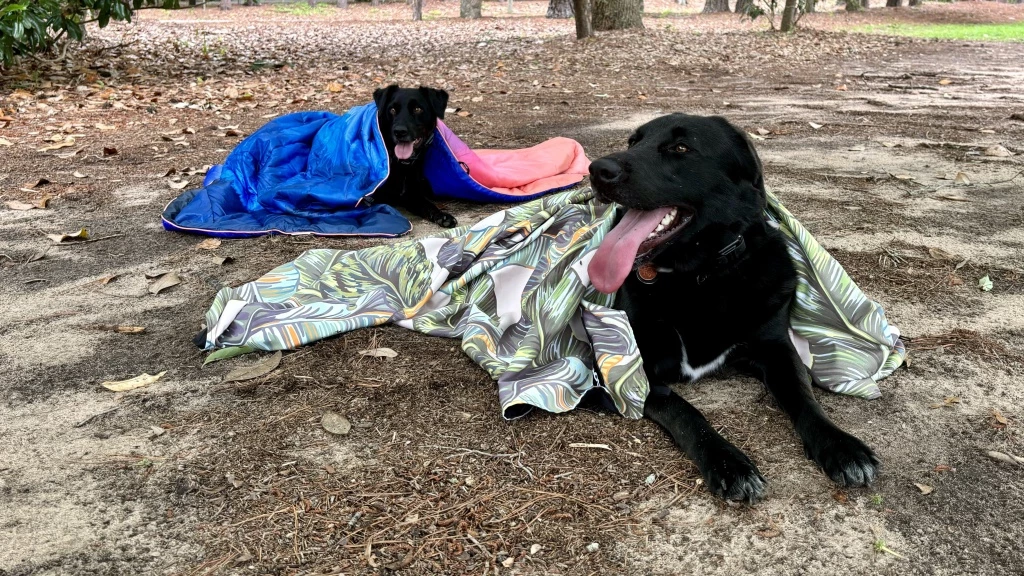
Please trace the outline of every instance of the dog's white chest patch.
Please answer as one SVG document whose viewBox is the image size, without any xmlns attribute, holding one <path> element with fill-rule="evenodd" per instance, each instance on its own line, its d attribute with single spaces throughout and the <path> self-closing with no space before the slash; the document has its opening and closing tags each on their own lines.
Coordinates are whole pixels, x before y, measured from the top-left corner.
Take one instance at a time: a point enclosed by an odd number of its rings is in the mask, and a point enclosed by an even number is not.
<svg viewBox="0 0 1024 576">
<path fill-rule="evenodd" d="M 730 347 L 712 361 L 702 365 L 692 366 L 689 361 L 685 345 L 682 345 L 682 354 L 681 369 L 682 375 L 689 377 L 690 382 L 695 381 L 706 375 L 715 371 L 723 366 L 727 358 L 728 354 L 732 351 L 733 347 Z"/>
</svg>

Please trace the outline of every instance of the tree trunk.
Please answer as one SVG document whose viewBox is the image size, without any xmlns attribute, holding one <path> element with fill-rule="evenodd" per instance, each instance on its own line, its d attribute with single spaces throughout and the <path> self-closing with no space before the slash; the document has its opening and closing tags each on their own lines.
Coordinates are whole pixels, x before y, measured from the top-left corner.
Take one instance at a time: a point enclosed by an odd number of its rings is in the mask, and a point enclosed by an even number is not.
<svg viewBox="0 0 1024 576">
<path fill-rule="evenodd" d="M 460 18 L 476 19 L 481 17 L 482 4 L 482 0 L 460 0 Z"/>
<path fill-rule="evenodd" d="M 574 17 L 574 13 L 572 0 L 550 0 L 547 10 L 546 18 L 557 18 L 561 19 Z"/>
<path fill-rule="evenodd" d="M 749 10 L 753 5 L 753 0 L 737 0 L 734 11 L 738 14 L 747 14 Z"/>
<path fill-rule="evenodd" d="M 219 5 L 221 10 L 229 10 L 231 7 L 231 0 L 220 0 L 220 4 Z"/>
<path fill-rule="evenodd" d="M 594 0 L 592 20 L 593 29 L 597 31 L 613 30 L 633 28 L 644 28 L 642 20 L 643 12 L 643 0 Z"/>
<path fill-rule="evenodd" d="M 795 27 L 797 7 L 797 0 L 786 0 L 785 3 L 782 14 L 782 20 L 780 26 L 780 31 L 785 33 L 792 32 Z"/>
<path fill-rule="evenodd" d="M 316 0 L 308 0 L 308 4 L 310 8 L 315 8 L 316 4 Z"/>
<path fill-rule="evenodd" d="M 347 9 L 348 7 L 348 0 L 336 0 L 336 6 L 341 9 Z"/>
<path fill-rule="evenodd" d="M 887 0 L 886 3 L 886 7 L 894 7 L 896 8 L 901 7 L 902 1 L 903 0 Z"/>
<path fill-rule="evenodd" d="M 508 0 L 508 2 L 507 9 L 509 14 L 513 14 L 514 13 L 513 0 Z"/>
<path fill-rule="evenodd" d="M 412 0 L 413 14 L 413 21 L 422 21 L 422 14 L 423 0 Z"/>
<path fill-rule="evenodd" d="M 816 0 L 805 0 L 804 9 L 805 13 L 815 13 L 815 8 Z"/>
<path fill-rule="evenodd" d="M 861 0 L 845 0 L 845 10 L 849 12 L 855 12 L 860 11 L 862 7 L 860 1 Z"/>
<path fill-rule="evenodd" d="M 378 6 L 381 4 L 381 0 L 371 0 L 371 6 Z"/>
<path fill-rule="evenodd" d="M 861 0 L 861 7 L 866 10 L 870 8 L 870 0 Z"/>
<path fill-rule="evenodd" d="M 909 0 L 909 6 L 912 7 L 917 7 L 921 5 L 922 4 L 922 0 Z"/>
<path fill-rule="evenodd" d="M 580 40 L 593 36 L 592 15 L 590 0 L 573 0 L 573 8 L 575 16 L 575 23 L 577 39 Z"/>
<path fill-rule="evenodd" d="M 706 0 L 704 7 L 702 11 L 704 13 L 729 12 L 729 4 L 728 0 Z"/>
</svg>

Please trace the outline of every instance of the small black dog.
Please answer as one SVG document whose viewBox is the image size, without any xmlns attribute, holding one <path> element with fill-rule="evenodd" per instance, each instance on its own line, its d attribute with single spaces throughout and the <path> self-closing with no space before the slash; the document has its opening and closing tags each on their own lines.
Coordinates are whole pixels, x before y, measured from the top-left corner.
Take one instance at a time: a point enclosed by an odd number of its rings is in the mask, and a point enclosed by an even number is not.
<svg viewBox="0 0 1024 576">
<path fill-rule="evenodd" d="M 700 470 L 710 491 L 722 498 L 752 502 L 762 497 L 767 483 L 750 459 L 720 435 L 696 408 L 667 387 L 670 383 L 691 381 L 739 359 L 761 379 L 793 423 L 807 454 L 834 481 L 845 486 L 869 485 L 881 466 L 871 449 L 830 421 L 812 394 L 810 378 L 788 335 L 790 306 L 795 294 L 796 274 L 781 233 L 766 223 L 763 213 L 766 201 L 761 162 L 746 135 L 721 118 L 674 114 L 658 118 L 640 127 L 629 139 L 629 149 L 596 160 L 589 166 L 593 186 L 599 197 L 629 209 L 604 240 L 588 266 L 592 285 L 606 293 L 617 292 L 617 305 L 627 313 L 652 387 L 644 408 L 645 415 L 666 429 Z"/>
<path fill-rule="evenodd" d="M 443 119 L 449 96 L 446 91 L 424 87 L 413 89 L 391 85 L 374 91 L 374 100 L 377 106 L 379 125 L 389 154 L 389 175 L 387 180 L 373 196 L 373 201 L 404 207 L 414 214 L 448 229 L 458 224 L 453 216 L 440 210 L 430 199 L 433 194 L 432 188 L 423 174 L 423 158 L 425 150 L 432 144 L 437 120 Z"/>
</svg>

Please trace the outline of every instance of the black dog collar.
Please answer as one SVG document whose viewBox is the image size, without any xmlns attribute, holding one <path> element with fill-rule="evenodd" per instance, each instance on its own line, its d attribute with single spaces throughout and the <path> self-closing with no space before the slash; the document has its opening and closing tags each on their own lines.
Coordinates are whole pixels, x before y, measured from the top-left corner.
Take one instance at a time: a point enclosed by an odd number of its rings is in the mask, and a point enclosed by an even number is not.
<svg viewBox="0 0 1024 576">
<path fill-rule="evenodd" d="M 713 264 L 704 271 L 696 275 L 696 284 L 702 284 L 716 268 L 721 268 L 739 259 L 746 250 L 746 244 L 743 236 L 739 235 L 734 240 L 718 251 L 718 255 Z M 659 274 L 675 272 L 671 268 L 655 266 L 649 262 L 637 267 L 636 276 L 639 281 L 645 284 L 652 284 L 656 282 Z"/>
</svg>

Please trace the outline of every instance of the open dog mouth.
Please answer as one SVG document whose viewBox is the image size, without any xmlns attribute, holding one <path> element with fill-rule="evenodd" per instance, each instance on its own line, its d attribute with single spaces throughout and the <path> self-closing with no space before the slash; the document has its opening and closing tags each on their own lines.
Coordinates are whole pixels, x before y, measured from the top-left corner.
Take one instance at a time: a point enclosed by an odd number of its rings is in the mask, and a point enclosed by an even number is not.
<svg viewBox="0 0 1024 576">
<path fill-rule="evenodd" d="M 422 139 L 418 139 L 408 142 L 396 142 L 394 150 L 396 157 L 401 160 L 407 160 L 412 157 L 415 149 L 417 147 L 421 144 Z"/>
<path fill-rule="evenodd" d="M 654 257 L 658 251 L 657 249 L 679 233 L 691 222 L 695 214 L 691 208 L 683 206 L 669 206 L 650 210 L 629 209 L 617 225 L 606 235 L 588 266 L 588 271 L 593 287 L 604 293 L 613 293 L 619 288 L 633 269 Z"/>
</svg>

